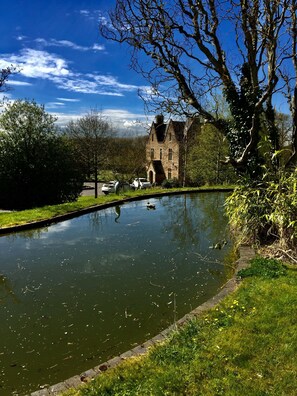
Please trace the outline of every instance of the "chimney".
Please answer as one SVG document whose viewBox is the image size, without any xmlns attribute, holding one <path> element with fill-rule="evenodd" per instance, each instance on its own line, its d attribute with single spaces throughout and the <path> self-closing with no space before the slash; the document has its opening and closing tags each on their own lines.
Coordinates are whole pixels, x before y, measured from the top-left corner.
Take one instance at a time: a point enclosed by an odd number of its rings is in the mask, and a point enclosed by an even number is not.
<svg viewBox="0 0 297 396">
<path fill-rule="evenodd" d="M 157 115 L 155 117 L 155 122 L 156 126 L 162 125 L 164 122 L 164 116 L 161 114 Z"/>
</svg>

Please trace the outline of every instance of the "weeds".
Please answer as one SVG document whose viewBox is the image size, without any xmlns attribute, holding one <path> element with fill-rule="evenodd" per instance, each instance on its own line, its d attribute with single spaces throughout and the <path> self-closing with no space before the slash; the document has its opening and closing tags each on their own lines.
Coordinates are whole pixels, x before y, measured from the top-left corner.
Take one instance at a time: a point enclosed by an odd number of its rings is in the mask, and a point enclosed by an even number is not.
<svg viewBox="0 0 297 396">
<path fill-rule="evenodd" d="M 251 260 L 251 264 L 249 268 L 243 269 L 238 272 L 238 275 L 242 278 L 253 276 L 263 277 L 268 279 L 277 278 L 281 276 L 285 276 L 287 273 L 287 269 L 279 260 L 260 257 L 257 257 Z"/>
</svg>

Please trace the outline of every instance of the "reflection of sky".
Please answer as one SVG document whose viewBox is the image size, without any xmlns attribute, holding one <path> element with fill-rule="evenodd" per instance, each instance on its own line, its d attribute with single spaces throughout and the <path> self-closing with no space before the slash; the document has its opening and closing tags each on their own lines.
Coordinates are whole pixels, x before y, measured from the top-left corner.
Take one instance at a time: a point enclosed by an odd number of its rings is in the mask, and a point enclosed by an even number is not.
<svg viewBox="0 0 297 396">
<path fill-rule="evenodd" d="M 66 221 L 59 223 L 55 224 L 51 226 L 39 236 L 39 239 L 44 239 L 48 238 L 53 234 L 63 232 L 71 227 L 71 219 L 70 221 Z"/>
</svg>

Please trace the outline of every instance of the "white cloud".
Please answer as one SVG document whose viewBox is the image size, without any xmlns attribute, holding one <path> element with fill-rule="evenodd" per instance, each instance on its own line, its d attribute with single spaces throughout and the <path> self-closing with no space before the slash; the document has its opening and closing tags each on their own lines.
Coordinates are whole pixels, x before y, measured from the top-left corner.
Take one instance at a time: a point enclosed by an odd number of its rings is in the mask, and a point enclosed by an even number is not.
<svg viewBox="0 0 297 396">
<path fill-rule="evenodd" d="M 114 91 L 114 87 L 110 86 L 110 90 L 106 90 L 104 87 L 104 84 L 100 84 L 94 80 L 88 79 L 83 76 L 76 75 L 75 78 L 68 78 L 58 77 L 52 79 L 59 87 L 68 91 L 80 93 L 91 94 L 111 96 L 119 96 L 117 97 L 123 96 L 123 93 L 116 91 Z"/>
<path fill-rule="evenodd" d="M 66 76 L 71 74 L 68 68 L 67 62 L 63 59 L 54 54 L 50 54 L 45 51 L 40 51 L 28 48 L 26 48 L 21 50 L 19 55 L 4 55 L 2 61 L 0 61 L 0 65 L 8 65 L 12 64 L 16 66 L 21 69 L 20 73 L 26 77 L 37 78 L 46 78 L 50 79 L 55 76 Z"/>
<path fill-rule="evenodd" d="M 32 84 L 28 82 L 13 80 L 9 80 L 8 83 L 8 85 L 21 86 L 31 86 Z"/>
<path fill-rule="evenodd" d="M 142 135 L 147 133 L 148 129 L 151 124 L 152 120 L 147 118 L 143 113 L 134 113 L 121 109 L 103 109 L 101 112 L 102 116 L 111 122 L 116 132 L 125 135 Z M 75 121 L 79 118 L 86 115 L 87 111 L 69 114 L 61 112 L 50 112 L 53 116 L 57 117 L 56 125 L 61 127 L 65 127 L 70 121 Z"/>
<path fill-rule="evenodd" d="M 93 21 L 98 19 L 98 14 L 101 12 L 97 11 L 92 11 L 84 9 L 82 10 L 80 10 L 79 13 L 80 15 L 89 20 Z"/>
<path fill-rule="evenodd" d="M 57 97 L 58 100 L 66 102 L 80 102 L 80 99 L 66 98 L 59 97 L 58 99 Z"/>
<path fill-rule="evenodd" d="M 66 105 L 64 104 L 66 103 L 58 102 L 50 102 L 45 105 L 46 109 L 49 109 L 60 108 Z"/>
<path fill-rule="evenodd" d="M 92 48 L 94 50 L 105 50 L 105 46 L 104 45 L 94 44 Z"/>
<path fill-rule="evenodd" d="M 78 45 L 68 40 L 60 40 L 52 39 L 46 40 L 42 38 L 38 38 L 34 41 L 41 45 L 47 47 L 66 47 L 81 51 L 91 51 L 89 50 L 100 51 L 105 50 L 105 49 L 104 45 L 95 44 L 92 46 L 88 46 L 90 47 Z"/>
<path fill-rule="evenodd" d="M 134 85 L 120 83 L 115 77 L 108 75 L 87 74 L 87 78 L 88 77 L 94 80 L 99 86 L 112 87 L 114 90 L 125 91 L 129 92 L 136 91 L 141 88 L 141 87 Z"/>
<path fill-rule="evenodd" d="M 57 120 L 55 123 L 57 126 L 64 127 L 71 121 L 75 121 L 80 117 L 84 115 L 80 113 L 76 114 L 56 112 L 50 112 L 50 114 L 57 118 Z"/>
<path fill-rule="evenodd" d="M 29 48 L 24 48 L 17 54 L 4 54 L 0 60 L 0 67 L 6 67 L 13 64 L 20 70 L 20 74 L 28 78 L 43 79 L 50 80 L 59 88 L 71 92 L 109 96 L 123 97 L 126 92 L 137 92 L 138 89 L 145 89 L 145 88 L 119 82 L 116 77 L 109 75 L 100 75 L 95 73 L 81 74 L 70 69 L 69 64 L 64 58 L 55 54 L 42 50 L 37 50 Z"/>
<path fill-rule="evenodd" d="M 21 41 L 27 38 L 26 36 L 20 35 L 16 37 L 16 40 Z"/>
</svg>

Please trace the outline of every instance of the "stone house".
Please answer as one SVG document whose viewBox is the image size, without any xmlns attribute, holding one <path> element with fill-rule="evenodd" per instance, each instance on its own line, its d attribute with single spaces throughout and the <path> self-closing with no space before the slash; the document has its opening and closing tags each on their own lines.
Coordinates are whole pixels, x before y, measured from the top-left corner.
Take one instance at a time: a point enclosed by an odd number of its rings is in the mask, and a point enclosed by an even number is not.
<svg viewBox="0 0 297 396">
<path fill-rule="evenodd" d="M 177 179 L 183 186 L 186 182 L 186 172 L 187 154 L 194 137 L 201 129 L 201 124 L 199 118 L 190 118 L 185 121 L 174 121 L 170 119 L 168 123 L 164 123 L 164 117 L 161 115 L 157 115 L 151 126 L 146 148 L 147 172 L 147 178 L 152 183 L 160 184 L 165 179 Z"/>
</svg>

